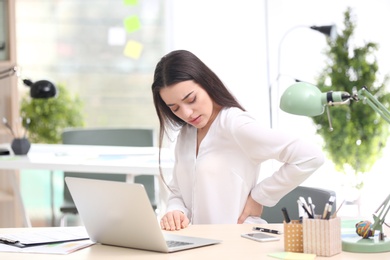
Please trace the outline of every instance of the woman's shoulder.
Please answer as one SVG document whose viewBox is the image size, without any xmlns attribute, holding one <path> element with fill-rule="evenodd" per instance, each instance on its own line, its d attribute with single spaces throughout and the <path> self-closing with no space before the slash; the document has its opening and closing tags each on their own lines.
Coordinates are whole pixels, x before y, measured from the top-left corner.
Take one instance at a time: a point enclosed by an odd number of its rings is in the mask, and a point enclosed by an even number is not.
<svg viewBox="0 0 390 260">
<path fill-rule="evenodd" d="M 239 122 L 243 120 L 245 120 L 243 121 L 250 120 L 251 121 L 255 119 L 247 112 L 242 110 L 242 109 L 235 107 L 231 107 L 227 108 L 223 108 L 220 113 L 220 119 L 221 123 L 226 124 L 230 124 L 235 122 Z"/>
<path fill-rule="evenodd" d="M 248 114 L 247 112 L 237 107 L 223 107 L 221 111 L 221 117 L 225 117 L 223 118 L 230 117 L 234 117 L 242 115 Z"/>
</svg>

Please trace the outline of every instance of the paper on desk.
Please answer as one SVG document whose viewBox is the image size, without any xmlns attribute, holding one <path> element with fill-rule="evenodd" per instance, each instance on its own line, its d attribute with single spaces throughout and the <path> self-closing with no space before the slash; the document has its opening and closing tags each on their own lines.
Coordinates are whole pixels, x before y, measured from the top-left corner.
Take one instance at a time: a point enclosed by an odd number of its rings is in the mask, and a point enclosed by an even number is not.
<svg viewBox="0 0 390 260">
<path fill-rule="evenodd" d="M 13 246 L 2 244 L 0 244 L 0 252 L 4 252 L 25 253 L 50 254 L 58 254 L 65 255 L 76 251 L 90 246 L 94 244 L 95 243 L 90 240 L 82 240 L 84 241 L 65 242 L 67 243 L 50 244 L 46 245 L 29 247 L 25 248 L 21 248 Z"/>
<path fill-rule="evenodd" d="M 276 253 L 269 253 L 268 256 L 274 257 L 279 259 L 292 260 L 310 260 L 315 259 L 316 255 L 314 254 L 299 253 L 291 252 L 280 252 Z"/>
<path fill-rule="evenodd" d="M 14 233 L 0 234 L 0 236 L 11 240 L 20 241 L 20 244 L 27 245 L 41 244 L 45 244 L 57 242 L 67 242 L 79 240 L 85 240 L 90 239 L 84 227 L 80 226 L 80 227 L 48 228 L 40 229 L 36 230 L 32 229 L 16 232 Z"/>
</svg>

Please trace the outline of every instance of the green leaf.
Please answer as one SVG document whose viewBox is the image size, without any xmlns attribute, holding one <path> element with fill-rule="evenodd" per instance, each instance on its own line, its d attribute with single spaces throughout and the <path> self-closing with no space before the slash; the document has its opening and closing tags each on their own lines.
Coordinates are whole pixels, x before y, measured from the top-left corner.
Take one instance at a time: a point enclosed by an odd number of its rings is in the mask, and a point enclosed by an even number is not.
<svg viewBox="0 0 390 260">
<path fill-rule="evenodd" d="M 58 93 L 56 97 L 47 99 L 33 99 L 26 95 L 22 98 L 20 112 L 22 117 L 31 119 L 31 123 L 28 127 L 28 137 L 31 143 L 47 143 L 52 144 L 57 143 L 61 143 L 62 141 L 61 135 L 63 130 L 68 127 L 80 127 L 84 126 L 84 116 L 82 112 L 83 105 L 78 96 L 72 96 L 66 88 L 62 85 L 57 85 L 57 89 Z M 23 127 L 27 127 L 24 119 Z"/>
<path fill-rule="evenodd" d="M 317 127 L 317 132 L 324 140 L 324 149 L 338 171 L 346 172 L 352 168 L 356 176 L 362 173 L 368 172 L 382 154 L 382 150 L 386 145 L 389 134 L 389 124 L 384 120 L 369 106 L 360 101 L 352 103 L 348 106 L 331 107 L 331 118 L 334 130 L 329 132 L 329 123 L 326 115 L 319 116 L 311 118 Z M 353 93 L 354 88 L 359 89 L 366 85 L 370 92 L 384 105 L 389 109 L 390 99 L 390 94 L 385 91 L 385 86 L 388 82 L 388 76 L 386 76 L 383 82 L 378 82 L 377 78 L 378 68 L 377 60 L 374 53 L 377 49 L 377 44 L 370 42 L 360 47 L 356 46 L 353 42 L 353 34 L 356 26 L 352 14 L 351 7 L 344 14 L 344 28 L 342 32 L 335 41 L 328 40 L 328 47 L 325 52 L 327 57 L 326 65 L 317 80 L 318 86 L 322 92 L 332 91 L 344 91 L 349 93 Z M 361 188 L 363 183 L 358 183 L 355 188 Z"/>
</svg>

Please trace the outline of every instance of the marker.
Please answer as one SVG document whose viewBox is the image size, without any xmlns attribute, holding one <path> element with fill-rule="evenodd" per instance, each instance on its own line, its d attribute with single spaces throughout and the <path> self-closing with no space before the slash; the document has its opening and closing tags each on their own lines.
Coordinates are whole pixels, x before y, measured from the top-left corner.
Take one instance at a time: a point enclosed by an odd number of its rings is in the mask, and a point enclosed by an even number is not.
<svg viewBox="0 0 390 260">
<path fill-rule="evenodd" d="M 283 233 L 277 230 L 270 229 L 258 227 L 253 227 L 254 232 L 255 231 L 259 231 L 268 233 L 277 234 L 281 234 Z"/>
<path fill-rule="evenodd" d="M 289 222 L 291 221 L 288 213 L 286 208 L 284 207 L 283 206 L 282 210 L 285 222 L 287 223 L 291 223 Z"/>
</svg>

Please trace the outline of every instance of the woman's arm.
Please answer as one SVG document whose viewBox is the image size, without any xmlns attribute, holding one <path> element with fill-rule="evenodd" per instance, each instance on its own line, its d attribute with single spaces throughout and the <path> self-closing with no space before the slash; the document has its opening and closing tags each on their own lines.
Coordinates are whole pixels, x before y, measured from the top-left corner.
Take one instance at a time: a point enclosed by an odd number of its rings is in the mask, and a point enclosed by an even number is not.
<svg viewBox="0 0 390 260">
<path fill-rule="evenodd" d="M 247 155 L 256 163 L 260 163 L 267 160 L 272 159 L 276 160 L 282 163 L 281 167 L 273 173 L 270 177 L 266 178 L 259 183 L 252 189 L 251 194 L 252 198 L 257 202 L 265 206 L 273 206 L 285 195 L 313 174 L 324 162 L 324 156 L 320 147 L 301 138 L 274 129 L 270 129 L 262 126 L 247 113 L 243 112 L 236 116 L 230 125 L 233 137 Z"/>
</svg>

